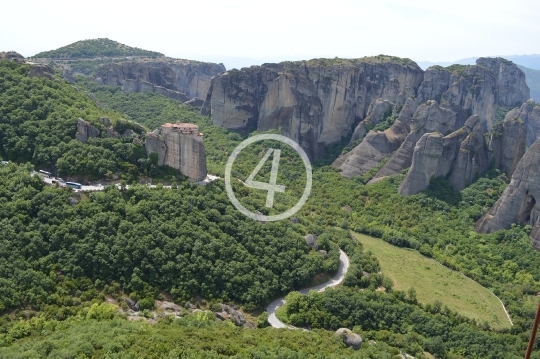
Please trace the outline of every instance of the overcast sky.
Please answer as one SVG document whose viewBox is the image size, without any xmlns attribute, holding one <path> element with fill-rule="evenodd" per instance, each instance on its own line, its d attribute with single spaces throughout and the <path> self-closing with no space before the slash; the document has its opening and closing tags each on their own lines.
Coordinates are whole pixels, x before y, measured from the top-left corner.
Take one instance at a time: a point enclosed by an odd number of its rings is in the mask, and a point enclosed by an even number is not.
<svg viewBox="0 0 540 359">
<path fill-rule="evenodd" d="M 2 2 L 0 17 L 0 51 L 15 50 L 28 57 L 41 51 L 54 49 L 82 39 L 105 37 L 133 46 L 159 51 L 169 56 L 227 63 L 227 58 L 248 58 L 255 62 L 272 62 L 291 59 L 305 59 L 317 57 L 360 57 L 368 55 L 386 54 L 427 61 L 454 61 L 465 57 L 540 53 L 540 0 L 490 1 L 466 0 L 441 1 L 415 0 L 400 1 L 382 0 L 365 1 L 341 0 L 319 1 L 280 0 L 266 1 L 249 0 L 129 1 L 44 1 L 27 0 Z"/>
</svg>

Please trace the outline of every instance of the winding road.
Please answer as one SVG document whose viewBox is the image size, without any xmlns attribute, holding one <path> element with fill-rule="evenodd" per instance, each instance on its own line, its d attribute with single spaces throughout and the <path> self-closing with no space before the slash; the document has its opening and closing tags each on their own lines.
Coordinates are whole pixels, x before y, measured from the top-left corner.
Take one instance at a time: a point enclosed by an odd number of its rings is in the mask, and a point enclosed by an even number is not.
<svg viewBox="0 0 540 359">
<path fill-rule="evenodd" d="M 336 286 L 342 282 L 348 270 L 350 262 L 348 256 L 340 248 L 340 255 L 339 259 L 340 261 L 339 268 L 335 276 L 327 282 L 321 284 L 316 286 L 303 289 L 298 292 L 304 295 L 308 294 L 311 290 L 315 290 L 321 292 L 327 288 Z M 277 309 L 282 306 L 285 302 L 285 296 L 270 303 L 266 308 L 266 310 L 269 314 L 268 321 L 273 328 L 279 328 L 298 329 L 294 327 L 286 325 L 277 318 L 276 313 Z"/>
</svg>

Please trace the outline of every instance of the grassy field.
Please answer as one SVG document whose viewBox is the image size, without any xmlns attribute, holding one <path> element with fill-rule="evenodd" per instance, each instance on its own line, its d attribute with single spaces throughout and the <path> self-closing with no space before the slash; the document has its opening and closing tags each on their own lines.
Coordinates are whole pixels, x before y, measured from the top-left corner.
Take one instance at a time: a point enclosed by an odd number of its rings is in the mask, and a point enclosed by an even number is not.
<svg viewBox="0 0 540 359">
<path fill-rule="evenodd" d="M 488 322 L 492 328 L 505 328 L 511 325 L 499 300 L 490 292 L 479 284 L 471 280 L 462 274 L 451 270 L 413 250 L 396 247 L 378 239 L 364 235 L 354 233 L 355 237 L 361 242 L 366 250 L 370 250 L 379 260 L 383 274 L 393 280 L 394 289 L 406 291 L 413 286 L 417 293 L 417 299 L 422 303 L 432 303 L 437 299 L 452 309 L 465 316 Z"/>
</svg>

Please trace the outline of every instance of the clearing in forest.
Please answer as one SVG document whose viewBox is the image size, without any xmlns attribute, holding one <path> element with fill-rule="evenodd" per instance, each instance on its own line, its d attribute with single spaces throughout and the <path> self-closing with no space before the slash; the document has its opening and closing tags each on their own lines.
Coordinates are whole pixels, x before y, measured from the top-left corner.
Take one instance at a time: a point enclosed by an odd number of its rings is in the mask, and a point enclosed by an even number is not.
<svg viewBox="0 0 540 359">
<path fill-rule="evenodd" d="M 396 247 L 378 239 L 354 232 L 355 237 L 363 244 L 365 250 L 371 251 L 378 259 L 381 267 L 382 273 L 393 281 L 395 290 L 408 291 L 409 288 L 414 287 L 416 291 L 418 301 L 424 304 L 432 304 L 437 300 L 462 315 L 479 320 L 480 322 L 487 321 L 492 328 L 509 328 L 511 324 L 505 312 L 502 304 L 494 294 L 484 287 L 470 279 L 461 273 L 452 270 L 430 259 L 425 257 L 415 250 Z"/>
</svg>

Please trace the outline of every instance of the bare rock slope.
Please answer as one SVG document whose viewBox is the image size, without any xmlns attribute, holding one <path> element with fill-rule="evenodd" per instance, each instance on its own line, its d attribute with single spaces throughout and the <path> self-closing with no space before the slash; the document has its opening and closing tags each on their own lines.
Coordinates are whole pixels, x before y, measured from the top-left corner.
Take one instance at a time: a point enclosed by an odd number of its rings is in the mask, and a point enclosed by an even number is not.
<svg viewBox="0 0 540 359">
<path fill-rule="evenodd" d="M 276 64 L 265 64 L 226 72 L 214 78 L 201 112 L 212 117 L 215 124 L 239 131 L 277 129 L 300 144 L 312 158 L 323 155 L 324 145 L 332 144 L 351 134 L 358 123 L 365 118 L 373 101 L 381 99 L 394 103 L 403 104 L 406 98 L 415 93 L 423 79 L 423 72 L 412 60 L 383 56 L 347 60 L 343 59 L 316 59 L 307 61 L 287 62 Z"/>
<path fill-rule="evenodd" d="M 520 160 L 508 186 L 499 199 L 488 212 L 481 218 L 477 222 L 475 228 L 479 233 L 489 233 L 504 229 L 510 228 L 512 223 L 523 223 L 532 225 L 532 230 L 530 234 L 530 238 L 535 248 L 540 250 L 540 151 L 540 139 L 537 139 Z"/>
<path fill-rule="evenodd" d="M 351 151 L 339 157 L 332 165 L 341 169 L 344 176 L 349 177 L 363 174 L 376 166 L 384 157 L 389 159 L 377 172 L 372 182 L 391 175 L 400 173 L 413 165 L 413 157 L 422 160 L 422 146 L 419 146 L 418 154 L 414 155 L 416 146 L 425 134 L 439 133 L 442 137 L 451 136 L 444 141 L 448 147 L 451 141 L 460 151 L 455 155 L 441 157 L 432 176 L 449 175 L 455 188 L 460 189 L 473 178 L 487 169 L 485 159 L 493 155 L 483 146 L 482 135 L 492 130 L 498 108 L 519 106 L 529 99 L 529 90 L 525 82 L 524 74 L 511 62 L 498 58 L 479 58 L 475 66 L 456 65 L 445 68 L 438 66 L 431 67 L 424 74 L 423 80 L 416 93 L 416 97 L 409 97 L 401 109 L 396 121 L 384 132 L 368 132 L 361 143 Z M 503 147 L 495 141 L 493 145 L 498 154 L 496 159 L 498 165 L 512 167 L 508 162 L 518 162 L 521 154 L 519 150 Z M 531 103 L 522 108 L 522 114 L 532 114 L 529 127 L 534 129 L 537 123 L 536 114 L 531 109 Z M 466 121 L 476 115 L 475 130 L 471 132 L 464 128 Z M 415 193 L 426 184 L 403 189 L 402 194 Z M 469 138 L 458 138 L 462 142 L 457 143 L 458 133 L 466 133 Z M 435 137 L 427 136 L 424 141 L 435 141 Z M 504 153 L 500 153 L 500 148 L 504 148 Z M 414 168 L 421 168 L 419 164 Z M 458 170 L 454 166 L 461 166 Z"/>
<path fill-rule="evenodd" d="M 216 75 L 225 71 L 223 64 L 219 64 L 177 59 L 162 58 L 157 60 L 147 61 L 128 61 L 102 65 L 96 72 L 96 81 L 111 86 L 122 86 L 125 92 L 156 92 L 183 102 L 195 98 L 205 98 L 211 83 L 211 78 Z"/>
</svg>

